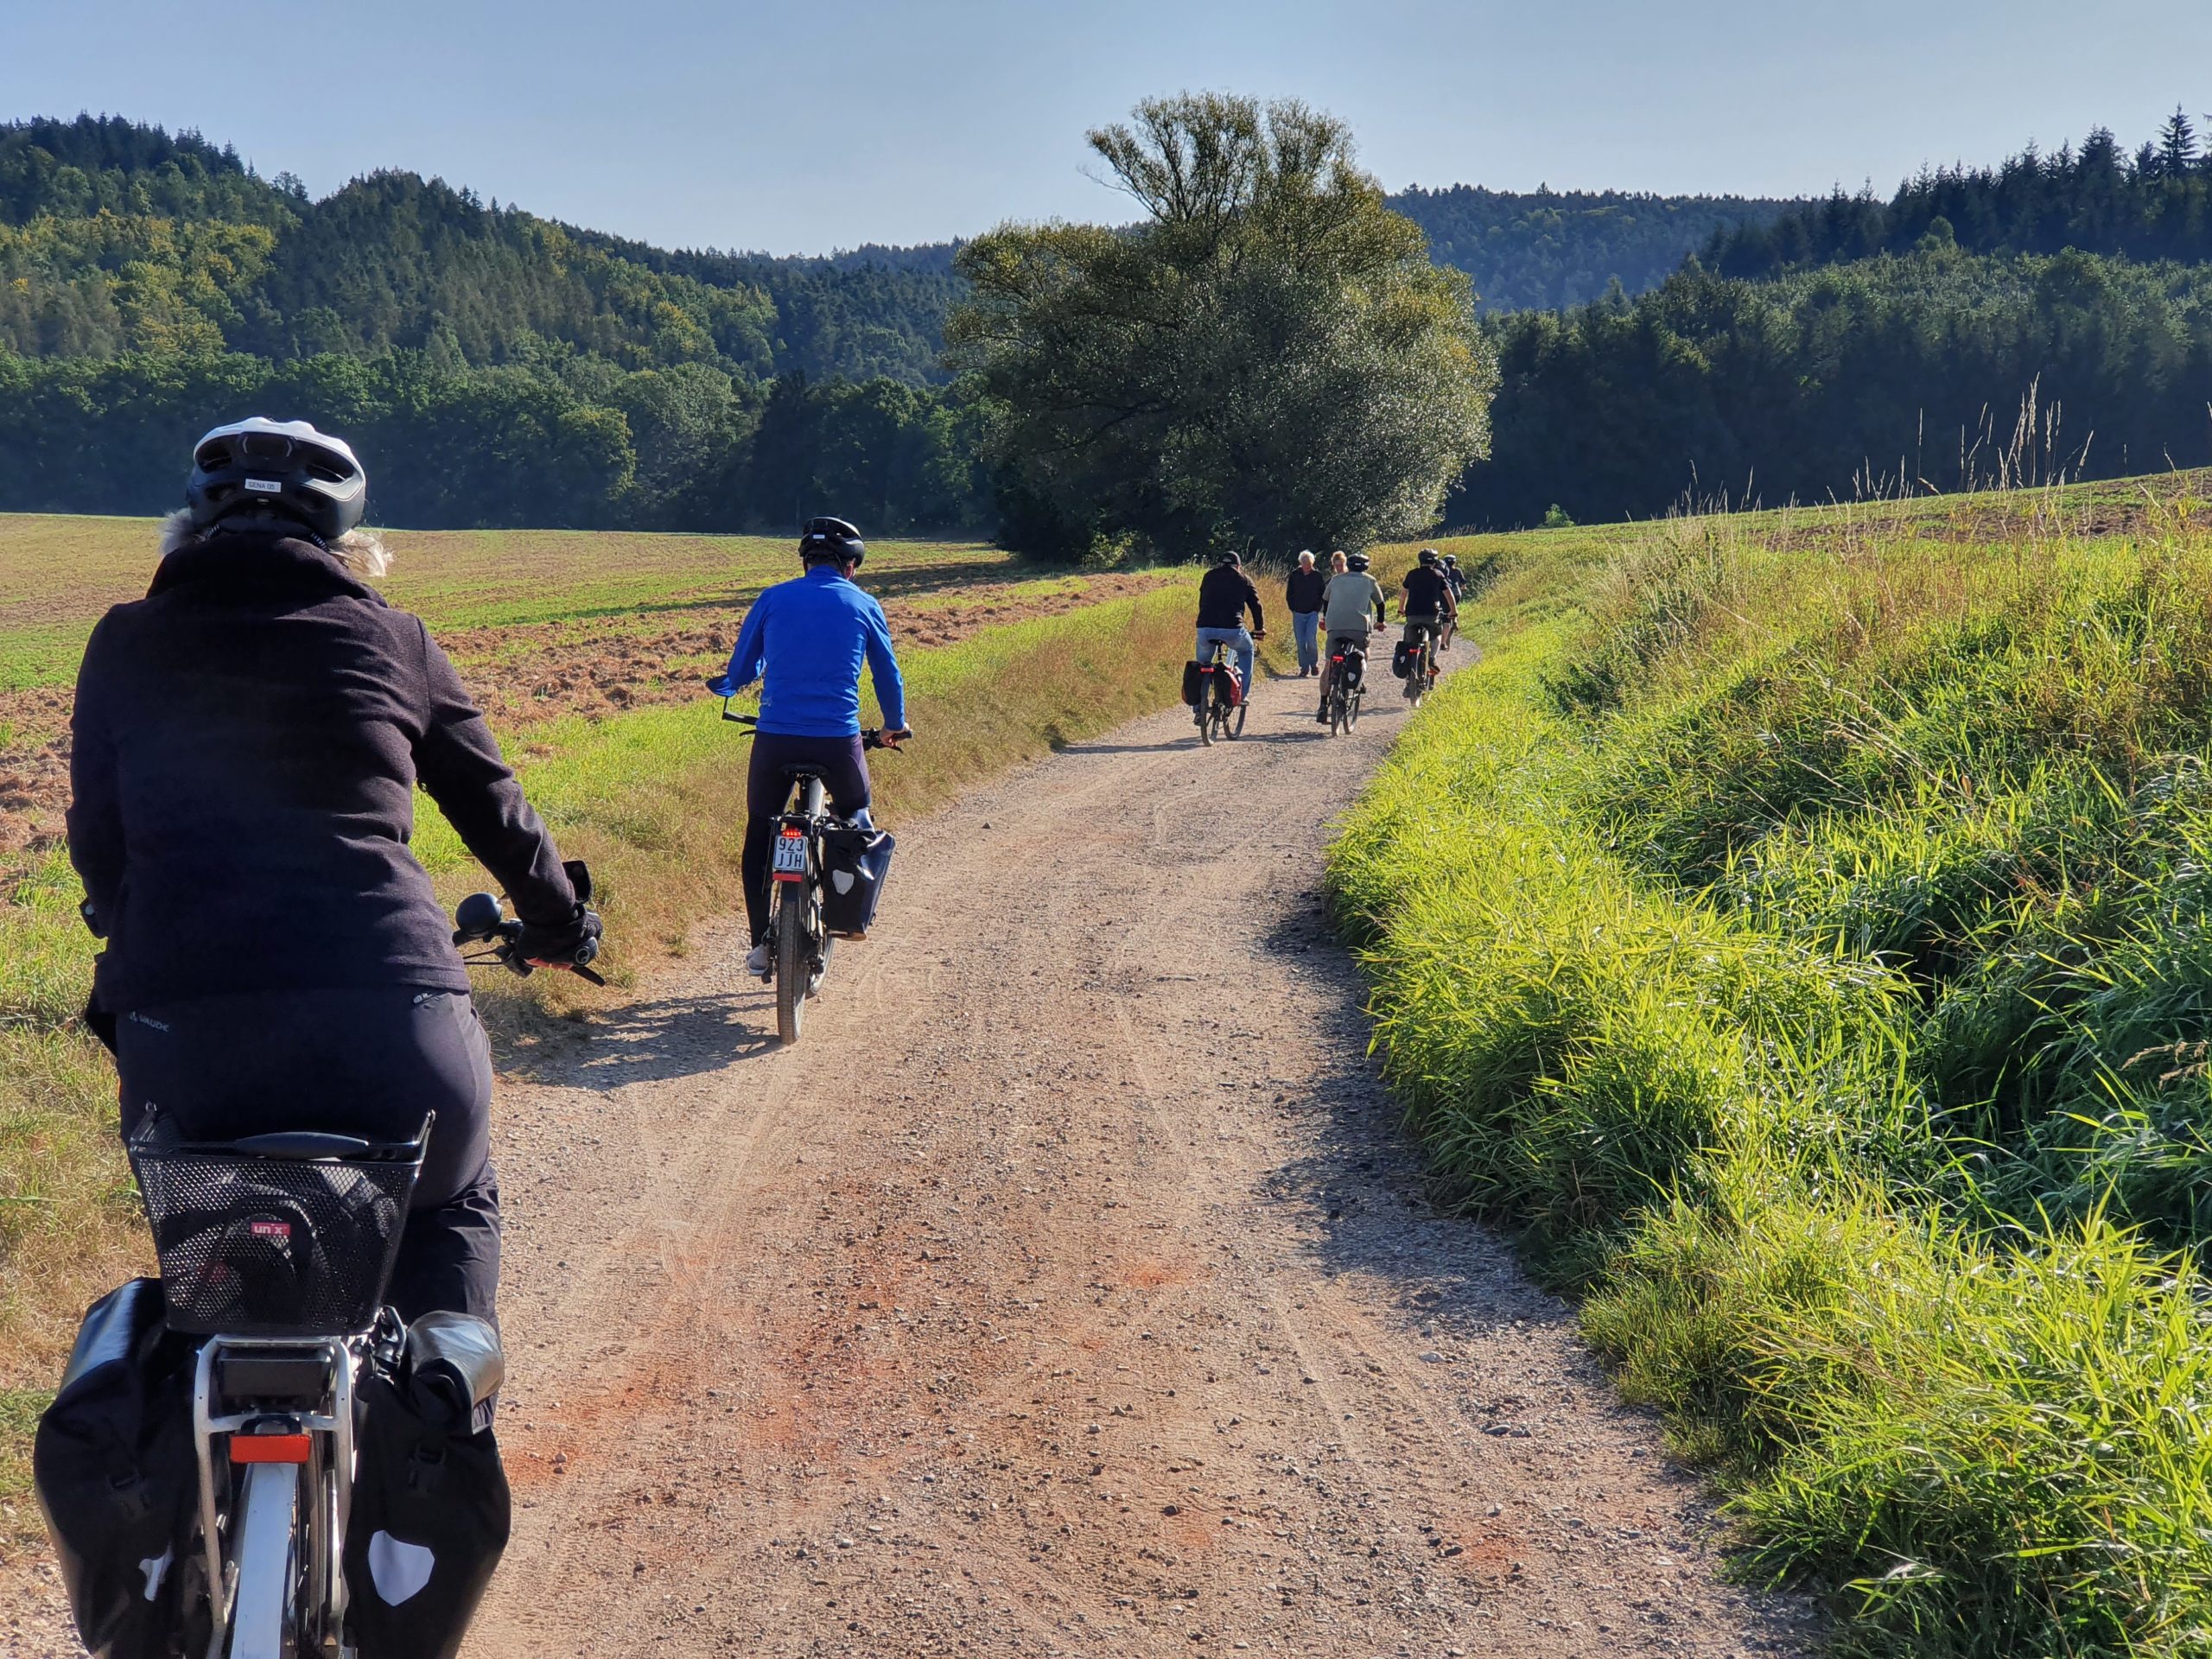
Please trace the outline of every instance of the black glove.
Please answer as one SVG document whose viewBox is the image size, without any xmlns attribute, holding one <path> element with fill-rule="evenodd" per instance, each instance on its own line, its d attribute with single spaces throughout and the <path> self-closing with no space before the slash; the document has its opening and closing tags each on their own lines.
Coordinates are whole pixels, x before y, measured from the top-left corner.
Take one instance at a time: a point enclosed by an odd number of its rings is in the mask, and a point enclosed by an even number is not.
<svg viewBox="0 0 2212 1659">
<path fill-rule="evenodd" d="M 516 946 L 524 961 L 557 965 L 588 966 L 599 955 L 603 928 L 600 916 L 579 902 L 572 919 L 560 926 L 545 926 L 525 922 Z"/>
</svg>

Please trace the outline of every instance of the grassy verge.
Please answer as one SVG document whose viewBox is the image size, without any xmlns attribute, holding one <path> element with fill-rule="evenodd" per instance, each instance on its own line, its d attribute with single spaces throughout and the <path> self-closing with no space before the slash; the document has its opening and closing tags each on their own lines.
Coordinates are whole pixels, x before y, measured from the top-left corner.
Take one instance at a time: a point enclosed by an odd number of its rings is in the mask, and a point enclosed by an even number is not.
<svg viewBox="0 0 2212 1659">
<path fill-rule="evenodd" d="M 143 1232 L 114 1132 L 113 1076 L 102 1053 L 71 1023 L 89 979 L 92 945 L 73 916 L 79 889 L 57 849 L 16 863 L 0 905 L 0 1544 L 35 1526 L 23 1441 L 86 1301 L 138 1267 Z M 484 999 L 511 1042 L 542 1040 L 546 1014 L 585 1019 L 686 946 L 693 926 L 728 914 L 741 899 L 736 865 L 748 747 L 703 695 L 696 704 L 648 708 L 601 721 L 572 718 L 518 734 L 513 745 L 528 791 L 570 855 L 588 857 L 601 881 L 613 989 L 597 994 L 563 976 L 486 980 Z M 1192 594 L 1182 581 L 1160 590 L 1065 614 L 1001 626 L 906 661 L 911 718 L 921 739 L 875 766 L 879 819 L 892 826 L 944 804 L 975 781 L 1173 702 L 1190 647 Z M 486 880 L 432 805 L 419 797 L 416 849 L 451 899 Z"/>
<path fill-rule="evenodd" d="M 1519 539 L 1474 631 L 1494 652 L 1424 707 L 1333 852 L 1333 898 L 1372 967 L 1379 1046 L 1414 1122 L 1471 1208 L 1523 1230 L 1538 1271 L 1586 1294 L 1584 1324 L 1632 1397 L 1663 1408 L 1681 1450 L 1714 1471 L 1755 1577 L 1820 1586 L 1834 1599 L 1843 1652 L 1901 1655 L 2199 1654 L 2212 1650 L 2212 1337 L 2199 1261 L 2211 1221 L 2212 782 L 2212 546 L 2183 503 L 2109 536 L 2053 498 L 2047 514 L 1802 515 Z"/>
</svg>

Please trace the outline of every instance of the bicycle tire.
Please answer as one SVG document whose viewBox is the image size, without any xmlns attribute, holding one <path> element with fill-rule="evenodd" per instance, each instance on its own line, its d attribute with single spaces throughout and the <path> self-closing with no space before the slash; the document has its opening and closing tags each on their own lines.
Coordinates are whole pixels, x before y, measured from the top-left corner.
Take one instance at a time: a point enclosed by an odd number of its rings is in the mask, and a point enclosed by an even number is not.
<svg viewBox="0 0 2212 1659">
<path fill-rule="evenodd" d="M 225 1646 L 226 1656 L 280 1655 L 288 1637 L 296 1640 L 299 1634 L 293 1623 L 298 1610 L 295 1579 L 298 1565 L 300 1478 L 294 1465 L 269 1463 L 249 1465 L 238 1499 L 234 1546 L 238 1571 Z"/>
<path fill-rule="evenodd" d="M 1354 691 L 1346 700 L 1344 711 L 1344 729 L 1348 736 L 1357 726 L 1363 691 Z"/>
<path fill-rule="evenodd" d="M 1226 734 L 1232 740 L 1241 737 L 1249 702 L 1239 702 L 1235 709 L 1231 722 L 1227 726 Z"/>
<path fill-rule="evenodd" d="M 812 969 L 808 947 L 807 905 L 808 892 L 806 882 L 780 883 L 777 919 L 776 1001 L 778 1034 L 783 1046 L 794 1046 L 800 1039 Z"/>
</svg>

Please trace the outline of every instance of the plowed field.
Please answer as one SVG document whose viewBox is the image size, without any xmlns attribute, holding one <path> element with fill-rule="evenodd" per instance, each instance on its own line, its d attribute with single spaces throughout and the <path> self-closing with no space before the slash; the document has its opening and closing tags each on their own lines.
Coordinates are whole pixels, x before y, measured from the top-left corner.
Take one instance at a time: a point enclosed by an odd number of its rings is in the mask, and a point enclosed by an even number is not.
<svg viewBox="0 0 2212 1659">
<path fill-rule="evenodd" d="M 383 587 L 395 602 L 423 614 L 503 735 L 563 715 L 597 715 L 701 696 L 698 682 L 724 662 L 753 596 L 796 568 L 784 538 L 487 531 L 390 533 L 396 569 Z M 0 515 L 0 854 L 47 844 L 60 834 L 67 799 L 71 683 L 86 636 L 106 607 L 142 594 L 154 564 L 157 530 L 150 521 Z M 880 543 L 871 548 L 864 584 L 883 601 L 902 648 L 950 645 L 985 627 L 1141 592 L 1163 579 L 1146 572 L 1086 576 L 1036 575 L 997 550 L 956 543 Z"/>
</svg>

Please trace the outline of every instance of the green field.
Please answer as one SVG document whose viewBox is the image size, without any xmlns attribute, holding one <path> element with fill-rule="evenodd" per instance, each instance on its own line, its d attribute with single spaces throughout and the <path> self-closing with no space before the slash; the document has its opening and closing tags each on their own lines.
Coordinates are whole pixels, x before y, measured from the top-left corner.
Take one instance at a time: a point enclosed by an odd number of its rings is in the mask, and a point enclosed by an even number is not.
<svg viewBox="0 0 2212 1659">
<path fill-rule="evenodd" d="M 2212 1333 L 2201 1257 L 2212 1229 L 2212 525 L 2188 481 L 1532 535 L 1465 543 L 1504 562 L 1471 629 L 1491 654 L 1425 707 L 1348 827 L 1331 866 L 1338 913 L 1367 952 L 1387 1070 L 1445 1179 L 1471 1209 L 1517 1228 L 1539 1272 L 1585 1297 L 1585 1327 L 1631 1396 L 1664 1409 L 1678 1446 L 1722 1483 L 1749 1576 L 1821 1587 L 1837 1604 L 1840 1652 L 1893 1655 L 2202 1654 L 2212 1650 Z"/>
<path fill-rule="evenodd" d="M 607 992 L 560 976 L 486 982 L 480 994 L 506 1052 L 551 1039 L 563 1023 L 614 1005 L 740 900 L 735 866 L 747 749 L 696 683 L 726 652 L 747 600 L 795 568 L 788 543 L 750 538 L 486 532 L 396 536 L 392 598 L 422 610 L 478 690 L 500 711 L 494 726 L 566 853 L 592 861 L 608 925 Z M 139 1263 L 143 1229 L 114 1131 L 112 1070 L 75 1020 L 88 986 L 94 945 L 74 918 L 80 891 L 52 829 L 66 796 L 66 769 L 24 785 L 47 792 L 14 817 L 39 821 L 0 849 L 0 1533 L 36 1524 L 24 1496 L 23 1436 L 86 1302 Z M 899 637 L 918 743 L 876 766 L 879 817 L 894 825 L 1010 765 L 1172 701 L 1189 645 L 1192 572 L 1033 573 L 995 550 L 942 543 L 872 546 L 864 584 L 885 599 Z M 0 518 L 0 655 L 19 711 L 16 748 L 0 761 L 22 767 L 31 728 L 50 766 L 66 723 L 68 683 L 88 627 L 108 603 L 143 591 L 155 529 L 148 521 Z M 452 899 L 485 880 L 428 799 L 418 798 L 417 851 Z"/>
</svg>

